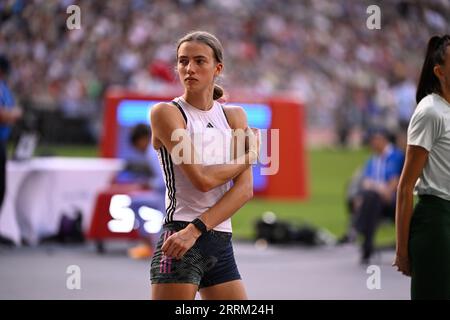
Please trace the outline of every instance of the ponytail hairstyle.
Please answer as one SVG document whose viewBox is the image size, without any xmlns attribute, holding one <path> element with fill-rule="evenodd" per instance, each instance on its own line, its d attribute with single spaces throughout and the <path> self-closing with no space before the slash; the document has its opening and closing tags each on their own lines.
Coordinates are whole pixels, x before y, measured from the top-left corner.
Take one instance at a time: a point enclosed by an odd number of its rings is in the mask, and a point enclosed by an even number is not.
<svg viewBox="0 0 450 320">
<path fill-rule="evenodd" d="M 438 77 L 434 73 L 434 68 L 436 64 L 443 65 L 444 63 L 446 49 L 450 44 L 450 35 L 445 35 L 441 37 L 439 36 L 434 36 L 429 40 L 428 44 L 424 63 L 421 72 L 419 83 L 417 88 L 416 97 L 416 102 L 419 103 L 423 98 L 429 94 L 434 93 L 441 94 L 442 92 L 441 85 Z"/>
<path fill-rule="evenodd" d="M 178 52 L 181 45 L 185 42 L 196 41 L 204 44 L 208 46 L 213 50 L 214 56 L 216 63 L 223 63 L 223 47 L 217 37 L 210 33 L 203 31 L 195 31 L 190 33 L 189 33 L 179 40 L 177 44 L 177 48 L 176 52 L 178 57 Z M 216 100 L 220 99 L 224 95 L 224 91 L 222 87 L 214 83 L 213 99 Z"/>
</svg>

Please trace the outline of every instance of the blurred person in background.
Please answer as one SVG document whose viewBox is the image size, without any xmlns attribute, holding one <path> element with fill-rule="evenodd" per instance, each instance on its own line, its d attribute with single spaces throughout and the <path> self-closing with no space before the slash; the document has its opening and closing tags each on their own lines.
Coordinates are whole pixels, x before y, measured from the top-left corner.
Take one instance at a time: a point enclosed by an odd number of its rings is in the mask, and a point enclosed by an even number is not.
<svg viewBox="0 0 450 320">
<path fill-rule="evenodd" d="M 346 212 L 348 215 L 348 224 L 347 229 L 343 236 L 339 239 L 337 243 L 338 245 L 355 242 L 357 239 L 357 232 L 355 228 L 356 207 L 357 201 L 359 195 L 362 190 L 363 170 L 363 166 L 359 166 L 353 173 L 346 187 L 346 198 L 345 200 Z"/>
<path fill-rule="evenodd" d="M 7 82 L 10 71 L 10 61 L 4 56 L 0 54 L 0 208 L 2 206 L 6 190 L 6 173 L 7 151 L 7 143 L 11 130 L 11 126 L 15 124 L 22 116 L 22 112 L 20 108 L 16 106 L 14 98 Z"/>
<path fill-rule="evenodd" d="M 140 153 L 144 155 L 146 164 L 149 170 L 149 175 L 144 186 L 148 191 L 133 192 L 130 196 L 131 200 L 130 208 L 135 212 L 136 218 L 139 224 L 138 231 L 144 243 L 128 250 L 128 255 L 135 259 L 142 259 L 149 258 L 153 255 L 155 239 L 159 239 L 159 232 L 150 233 L 145 227 L 145 223 L 150 223 L 162 225 L 162 221 L 158 221 L 158 217 L 154 215 L 152 221 L 145 221 L 139 211 L 143 207 L 154 209 L 160 212 L 164 212 L 165 202 L 164 204 L 165 190 L 165 185 L 158 159 L 158 155 L 151 145 L 151 131 L 149 126 L 145 124 L 138 124 L 131 129 L 130 139 L 131 145 Z M 157 226 L 151 229 L 157 230 Z"/>
<path fill-rule="evenodd" d="M 347 201 L 350 213 L 351 213 L 349 229 L 344 237 L 340 239 L 340 243 L 355 241 L 357 234 L 361 234 L 363 238 L 361 249 L 361 263 L 365 264 L 369 263 L 374 250 L 374 239 L 377 228 L 381 220 L 385 218 L 394 219 L 395 213 L 395 198 L 398 182 L 403 165 L 404 159 L 404 152 L 390 142 L 387 130 L 383 128 L 372 128 L 369 132 L 369 140 L 373 153 L 364 166 L 362 170 L 356 172 L 352 182 L 350 197 Z"/>
<path fill-rule="evenodd" d="M 434 36 L 429 40 L 417 90 L 416 97 L 417 106 L 411 119 L 408 129 L 406 159 L 405 166 L 400 179 L 398 190 L 396 213 L 396 234 L 397 244 L 394 264 L 403 275 L 411 276 L 411 299 L 450 299 L 450 111 L 450 34 L 442 36 Z M 413 209 L 413 192 L 415 185 L 419 200 Z"/>
<path fill-rule="evenodd" d="M 152 143 L 159 155 L 161 166 L 164 170 L 167 191 L 166 202 L 167 206 L 163 232 L 152 260 L 151 269 L 152 299 L 194 299 L 198 290 L 203 299 L 246 299 L 247 295 L 236 264 L 233 250 L 231 216 L 253 196 L 253 180 L 251 164 L 257 160 L 259 152 L 258 131 L 249 130 L 245 112 L 241 107 L 221 105 L 217 100 L 223 96 L 223 89 L 214 82 L 224 69 L 223 48 L 216 36 L 206 32 L 198 31 L 186 35 L 178 41 L 176 52 L 177 70 L 180 81 L 184 87 L 183 95 L 174 99 L 171 103 L 159 103 L 151 109 Z M 252 136 L 244 154 L 238 154 L 235 162 L 231 155 L 232 132 L 235 128 L 245 130 Z M 211 144 L 210 138 L 196 142 L 190 138 L 202 135 L 209 129 L 222 136 L 222 142 L 218 141 L 213 154 L 204 154 Z M 184 133 L 182 143 L 188 147 L 177 152 L 179 140 L 173 141 L 172 135 L 175 131 Z M 187 159 L 178 160 L 186 154 Z M 198 162 L 198 154 L 202 155 Z"/>
</svg>

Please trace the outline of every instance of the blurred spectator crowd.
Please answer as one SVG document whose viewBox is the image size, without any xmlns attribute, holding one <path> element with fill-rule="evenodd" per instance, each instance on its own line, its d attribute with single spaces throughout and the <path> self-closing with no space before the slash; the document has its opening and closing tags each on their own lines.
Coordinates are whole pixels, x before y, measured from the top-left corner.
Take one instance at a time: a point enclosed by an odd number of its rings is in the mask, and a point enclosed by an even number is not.
<svg viewBox="0 0 450 320">
<path fill-rule="evenodd" d="M 81 1 L 59 0 L 0 0 L 0 52 L 9 56 L 12 66 L 10 84 L 20 105 L 29 110 L 56 110 L 65 117 L 87 119 L 89 131 L 96 140 L 99 134 L 102 112 L 102 97 L 106 90 L 116 86 L 156 94 L 178 94 L 181 90 L 174 71 L 176 41 L 187 32 L 198 29 L 209 31 L 217 35 L 225 47 L 225 75 L 220 81 L 233 96 L 260 97 L 282 94 L 301 100 L 307 106 L 309 126 L 334 127 L 340 142 L 345 143 L 352 128 L 383 124 L 391 130 L 397 130 L 406 125 L 415 106 L 415 89 L 427 42 L 432 34 L 450 33 L 450 0 L 392 1 L 298 0 L 157 0 L 149 1 L 139 0 Z M 81 30 L 68 30 L 66 20 L 69 16 L 66 10 L 71 3 L 81 7 Z M 369 30 L 366 25 L 369 15 L 366 11 L 370 4 L 378 4 L 381 10 L 381 30 Z"/>
</svg>

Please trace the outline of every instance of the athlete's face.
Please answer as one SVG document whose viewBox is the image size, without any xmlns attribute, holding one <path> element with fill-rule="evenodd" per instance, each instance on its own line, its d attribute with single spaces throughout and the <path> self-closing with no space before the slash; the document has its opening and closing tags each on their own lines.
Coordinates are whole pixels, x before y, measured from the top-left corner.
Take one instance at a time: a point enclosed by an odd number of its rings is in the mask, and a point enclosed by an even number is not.
<svg viewBox="0 0 450 320">
<path fill-rule="evenodd" d="M 214 78 L 218 76 L 222 70 L 223 64 L 215 61 L 213 49 L 207 45 L 203 43 L 195 41 L 183 42 L 178 50 L 177 63 L 177 69 L 181 82 L 186 89 L 190 91 L 200 91 L 212 87 L 214 83 Z"/>
</svg>

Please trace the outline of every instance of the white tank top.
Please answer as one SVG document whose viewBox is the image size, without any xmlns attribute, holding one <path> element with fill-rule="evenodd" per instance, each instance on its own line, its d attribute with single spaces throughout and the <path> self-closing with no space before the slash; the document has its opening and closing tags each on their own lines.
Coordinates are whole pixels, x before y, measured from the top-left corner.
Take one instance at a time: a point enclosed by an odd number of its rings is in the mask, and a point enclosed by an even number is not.
<svg viewBox="0 0 450 320">
<path fill-rule="evenodd" d="M 163 173 L 166 186 L 165 203 L 166 201 L 166 214 L 164 223 L 175 221 L 191 221 L 198 217 L 210 208 L 216 204 L 231 187 L 230 181 L 207 192 L 202 192 L 194 187 L 194 186 L 187 176 L 183 173 L 179 166 L 173 163 L 172 158 L 166 148 L 163 146 L 157 150 L 159 160 Z M 183 98 L 179 97 L 172 101 L 180 110 L 186 122 L 186 127 L 194 144 L 195 149 L 203 165 L 220 164 L 230 160 L 231 154 L 231 147 L 232 133 L 221 104 L 215 100 L 211 109 L 207 111 L 200 110 L 190 105 Z M 231 219 L 229 218 L 215 227 L 214 230 L 228 232 L 232 232 Z M 221 135 L 219 140 L 216 135 Z"/>
</svg>

